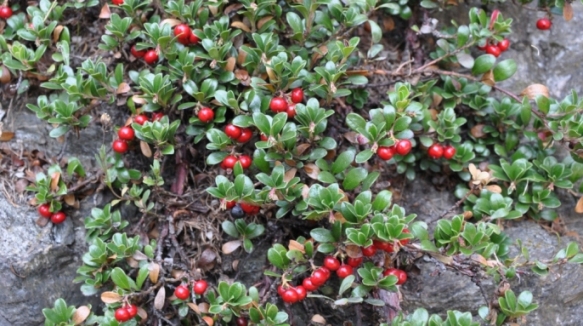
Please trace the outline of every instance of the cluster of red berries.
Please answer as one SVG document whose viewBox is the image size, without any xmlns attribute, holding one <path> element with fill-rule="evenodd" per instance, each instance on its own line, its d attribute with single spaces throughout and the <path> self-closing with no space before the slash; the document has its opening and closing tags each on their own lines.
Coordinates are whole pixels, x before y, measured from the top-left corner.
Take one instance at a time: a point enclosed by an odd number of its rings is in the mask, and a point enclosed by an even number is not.
<svg viewBox="0 0 583 326">
<path fill-rule="evenodd" d="M 428 150 L 428 156 L 432 158 L 433 159 L 439 159 L 442 157 L 448 160 L 452 159 L 455 155 L 456 154 L 456 150 L 454 146 L 448 145 L 444 146 L 438 143 L 434 143 L 436 144 L 431 145 Z"/>
<path fill-rule="evenodd" d="M 190 291 L 187 285 L 182 284 L 182 285 L 177 286 L 174 292 L 174 294 L 178 299 L 183 300 L 188 300 L 190 296 Z M 196 281 L 193 285 L 193 292 L 198 295 L 203 295 L 206 291 L 208 287 L 208 283 L 204 280 L 198 280 L 200 281 Z"/>
<path fill-rule="evenodd" d="M 240 143 L 245 143 L 249 141 L 253 135 L 253 133 L 251 129 L 247 128 L 241 128 L 232 124 L 228 124 L 225 128 L 225 134 L 230 138 Z"/>
<path fill-rule="evenodd" d="M 540 18 L 536 23 L 536 25 L 537 29 L 542 30 L 548 30 L 551 28 L 552 24 L 551 20 L 549 18 L 543 17 L 545 18 Z"/>
<path fill-rule="evenodd" d="M 138 307 L 132 304 L 130 304 L 119 308 L 115 310 L 114 316 L 117 321 L 122 323 L 130 320 L 136 316 L 138 312 Z"/>
<path fill-rule="evenodd" d="M 50 205 L 48 204 L 43 204 L 38 207 L 38 211 L 41 216 L 45 218 L 49 218 L 53 224 L 59 224 L 65 221 L 66 217 L 66 214 L 60 211 L 58 212 L 52 213 L 50 210 Z"/>
<path fill-rule="evenodd" d="M 252 159 L 247 155 L 239 155 L 238 159 L 236 156 L 232 155 L 227 155 L 223 160 L 220 165 L 221 168 L 226 170 L 229 169 L 233 169 L 236 163 L 239 161 L 243 169 L 247 169 L 251 166 L 252 162 Z"/>
<path fill-rule="evenodd" d="M 132 55 L 137 58 L 144 58 L 144 61 L 148 64 L 153 64 L 157 62 L 159 58 L 159 57 L 158 53 L 156 49 L 151 49 L 137 50 L 136 46 L 134 45 L 133 44 L 130 50 Z"/>
<path fill-rule="evenodd" d="M 485 46 L 481 47 L 477 48 L 489 54 L 498 57 L 510 47 L 510 42 L 507 38 L 495 44 L 488 44 L 488 42 Z"/>
<path fill-rule="evenodd" d="M 377 150 L 377 155 L 383 160 L 387 161 L 393 158 L 394 155 L 397 154 L 403 156 L 407 155 L 411 151 L 412 145 L 409 139 L 402 139 L 396 141 L 395 145 L 388 147 L 381 146 Z"/>
<path fill-rule="evenodd" d="M 244 212 L 249 215 L 254 215 L 259 213 L 260 211 L 260 206 L 258 206 L 248 203 L 244 202 L 240 202 L 239 205 L 243 211 Z M 227 201 L 226 204 L 226 209 L 232 209 L 236 206 L 237 202 L 235 201 Z"/>
<path fill-rule="evenodd" d="M 296 110 L 295 108 L 296 104 L 301 103 L 304 99 L 304 91 L 300 88 L 296 88 L 291 91 L 289 98 L 290 98 L 291 102 L 286 101 L 285 97 L 275 97 L 271 99 L 270 104 L 270 109 L 275 113 L 285 112 L 290 119 L 294 118 L 296 114 Z"/>
<path fill-rule="evenodd" d="M 178 42 L 184 45 L 197 45 L 200 41 L 200 40 L 187 24 L 182 24 L 175 26 L 174 30 L 174 34 L 176 37 Z"/>
<path fill-rule="evenodd" d="M 10 18 L 13 14 L 13 13 L 12 9 L 8 6 L 0 6 L 0 18 L 5 19 L 5 20 Z"/>
<path fill-rule="evenodd" d="M 207 107 L 203 107 L 198 111 L 197 116 L 200 121 L 204 123 L 208 123 L 214 120 L 214 111 L 211 109 Z"/>
<path fill-rule="evenodd" d="M 134 141 L 135 137 L 135 133 L 132 127 L 130 126 L 122 126 L 118 131 L 118 139 L 113 142 L 112 147 L 115 152 L 122 154 L 126 152 L 127 152 L 129 145 L 128 147 L 128 142 Z"/>
</svg>

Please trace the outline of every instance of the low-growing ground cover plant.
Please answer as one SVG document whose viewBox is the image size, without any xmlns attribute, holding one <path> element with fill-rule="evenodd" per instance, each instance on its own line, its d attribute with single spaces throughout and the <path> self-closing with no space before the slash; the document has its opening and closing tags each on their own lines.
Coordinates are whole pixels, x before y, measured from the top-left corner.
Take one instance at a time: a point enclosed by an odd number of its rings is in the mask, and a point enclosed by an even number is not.
<svg viewBox="0 0 583 326">
<path fill-rule="evenodd" d="M 503 231 L 504 221 L 522 218 L 547 223 L 557 219 L 558 187 L 581 198 L 583 103 L 574 92 L 563 99 L 552 98 L 544 85 L 534 84 L 517 96 L 498 85 L 516 72 L 518 64 L 511 58 L 498 59 L 510 46 L 512 20 L 497 10 L 469 9 L 467 26 L 455 22 L 429 27 L 419 16 L 447 8 L 448 3 L 374 0 L 340 1 L 169 1 L 115 0 L 110 3 L 42 0 L 23 8 L 17 3 L 0 5 L 0 82 L 14 84 L 17 95 L 32 88 L 40 96 L 26 107 L 52 126 L 50 137 L 83 141 L 83 130 L 96 122 L 108 127 L 112 142 L 95 154 L 100 169 L 87 172 L 77 158 L 45 163 L 29 189 L 43 225 L 63 223 L 82 197 L 86 185 L 97 184 L 96 191 L 110 191 L 115 198 L 104 207 L 95 207 L 84 221 L 88 248 L 75 280 L 86 295 L 100 295 L 105 308 L 68 306 L 62 298 L 43 311 L 47 325 L 93 324 L 284 325 L 292 324 L 291 306 L 327 304 L 327 308 L 365 309 L 372 323 L 387 325 L 477 325 L 473 317 L 498 325 L 508 322 L 522 322 L 538 305 L 529 290 L 516 295 L 507 282 L 528 268 L 541 276 L 560 265 L 583 262 L 578 246 L 572 242 L 549 261 L 530 261 L 526 250 L 520 250 L 523 259 L 508 256 L 512 242 Z M 482 259 L 468 261 L 504 287 L 489 304 L 476 312 L 449 311 L 431 315 L 424 309 L 385 315 L 378 307 L 387 305 L 409 281 L 416 258 L 431 254 Z M 460 202 L 436 219 L 434 229 L 398 204 L 391 190 L 375 186 L 390 177 L 409 183 L 432 174 L 445 174 L 458 185 L 453 190 Z M 386 60 L 382 38 L 392 32 L 400 37 L 411 31 L 416 43 L 432 38 L 436 46 L 419 50 L 408 71 L 373 68 L 375 62 Z M 217 263 L 222 256 L 235 255 L 243 259 L 259 245 L 267 245 L 268 266 L 259 284 L 240 283 L 236 266 L 226 278 Z M 67 19 L 79 13 L 104 29 L 91 45 L 94 55 L 80 59 L 72 46 L 72 36 L 87 33 L 84 26 L 76 27 Z M 551 13 L 568 12 L 570 3 L 543 4 L 538 8 L 548 16 L 532 23 L 540 30 L 551 29 Z M 117 126 L 106 116 L 97 121 L 91 113 L 100 104 L 117 111 Z M 328 321 L 316 313 L 309 318 L 315 323 L 339 323 L 345 314 Z M 122 216 L 121 205 L 135 205 L 139 216 Z M 378 75 L 391 77 L 381 86 L 369 86 Z M 369 100 L 372 92 L 382 86 L 376 101 Z M 565 158 L 556 154 L 560 147 L 570 153 Z"/>
</svg>

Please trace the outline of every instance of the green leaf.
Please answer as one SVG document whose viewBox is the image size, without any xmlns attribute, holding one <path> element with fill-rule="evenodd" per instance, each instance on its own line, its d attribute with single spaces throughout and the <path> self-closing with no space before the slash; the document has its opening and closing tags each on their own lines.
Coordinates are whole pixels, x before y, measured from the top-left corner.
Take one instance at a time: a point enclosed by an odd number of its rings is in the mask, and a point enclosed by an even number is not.
<svg viewBox="0 0 583 326">
<path fill-rule="evenodd" d="M 310 233 L 311 237 L 316 241 L 321 243 L 326 242 L 334 242 L 335 240 L 330 230 L 322 228 L 315 228 L 317 229 L 313 229 Z"/>
<path fill-rule="evenodd" d="M 477 75 L 479 75 L 491 70 L 494 65 L 496 61 L 496 57 L 492 55 L 488 54 L 484 54 L 475 59 L 474 65 L 472 69 L 472 74 Z"/>
<path fill-rule="evenodd" d="M 65 125 L 62 125 L 50 131 L 49 136 L 53 138 L 57 138 L 63 135 L 69 131 L 69 126 Z"/>
<path fill-rule="evenodd" d="M 356 152 L 356 150 L 352 148 L 346 150 L 340 154 L 334 162 L 331 167 L 331 170 L 332 174 L 337 174 L 343 171 L 351 165 L 354 160 Z"/>
<path fill-rule="evenodd" d="M 235 228 L 235 224 L 229 221 L 224 221 L 222 224 L 222 228 L 224 232 L 228 234 L 230 236 L 235 238 L 239 238 L 239 231 L 238 233 L 236 226 Z"/>
<path fill-rule="evenodd" d="M 382 38 L 382 31 L 380 27 L 376 22 L 372 20 L 368 20 L 368 22 L 370 26 L 372 38 L 373 43 L 379 43 Z"/>
<path fill-rule="evenodd" d="M 111 278 L 114 283 L 115 284 L 119 287 L 125 290 L 130 290 L 131 288 L 131 281 L 130 279 L 121 268 L 117 267 L 112 270 L 111 274 Z"/>
<path fill-rule="evenodd" d="M 349 275 L 343 280 L 340 286 L 338 295 L 340 296 L 347 290 L 351 287 L 355 279 L 355 276 L 353 275 Z"/>
<path fill-rule="evenodd" d="M 494 80 L 497 82 L 505 80 L 511 77 L 517 70 L 517 66 L 516 62 L 512 59 L 508 59 L 501 62 L 497 65 L 496 66 L 493 71 L 494 76 Z"/>
<path fill-rule="evenodd" d="M 356 188 L 360 183 L 362 181 L 367 177 L 368 173 L 366 169 L 362 168 L 354 168 L 349 171 L 345 178 L 343 182 L 343 188 L 346 190 L 352 190 Z"/>
</svg>

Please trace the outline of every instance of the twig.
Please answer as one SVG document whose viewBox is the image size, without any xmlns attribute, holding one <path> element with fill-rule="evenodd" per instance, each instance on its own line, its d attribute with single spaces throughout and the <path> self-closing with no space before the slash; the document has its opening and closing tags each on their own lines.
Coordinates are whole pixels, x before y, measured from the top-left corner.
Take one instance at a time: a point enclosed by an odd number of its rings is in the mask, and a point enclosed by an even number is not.
<svg viewBox="0 0 583 326">
<path fill-rule="evenodd" d="M 189 264 L 189 260 L 179 244 L 176 238 L 176 234 L 174 224 L 174 219 L 173 217 L 170 213 L 167 218 L 168 224 L 168 228 L 171 241 L 173 245 L 178 252 L 181 258 L 185 264 Z"/>
<path fill-rule="evenodd" d="M 454 210 L 458 208 L 459 208 L 460 204 L 461 206 L 466 199 L 473 193 L 474 187 L 471 188 L 465 195 L 452 206 L 446 211 L 436 218 L 433 219 L 428 222 L 431 223 L 432 223 L 443 218 Z"/>
<path fill-rule="evenodd" d="M 68 189 L 67 194 L 71 194 L 89 184 L 98 181 L 102 174 L 102 171 L 99 171 L 99 172 L 91 177 L 86 179 L 83 181 L 72 187 Z"/>
</svg>

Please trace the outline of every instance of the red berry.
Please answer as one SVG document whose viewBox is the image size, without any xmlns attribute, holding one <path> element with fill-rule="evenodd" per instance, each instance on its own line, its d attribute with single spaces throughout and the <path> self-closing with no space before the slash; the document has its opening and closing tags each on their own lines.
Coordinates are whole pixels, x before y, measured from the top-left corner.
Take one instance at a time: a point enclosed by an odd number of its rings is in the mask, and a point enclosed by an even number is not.
<svg viewBox="0 0 583 326">
<path fill-rule="evenodd" d="M 112 0 L 112 3 L 115 5 L 122 5 L 124 2 L 124 0 Z"/>
<path fill-rule="evenodd" d="M 546 18 L 540 18 L 536 23 L 536 27 L 540 30 L 548 30 L 551 28 L 552 24 L 552 23 L 549 18 L 544 17 Z"/>
<path fill-rule="evenodd" d="M 299 299 L 298 293 L 293 289 L 289 288 L 291 289 L 286 290 L 281 297 L 285 303 L 294 303 L 298 301 Z"/>
<path fill-rule="evenodd" d="M 0 18 L 7 19 L 11 17 L 13 13 L 12 9 L 10 7 L 6 6 L 0 6 Z"/>
<path fill-rule="evenodd" d="M 277 288 L 277 291 L 280 296 L 284 296 L 282 295 L 284 294 L 286 290 L 283 286 L 283 285 L 280 284 Z"/>
<path fill-rule="evenodd" d="M 293 119 L 295 117 L 296 113 L 296 105 L 294 104 L 290 104 L 292 105 L 289 105 L 286 111 L 287 115 L 289 119 Z"/>
<path fill-rule="evenodd" d="M 53 224 L 59 224 L 65 221 L 66 217 L 65 213 L 59 211 L 51 215 L 50 219 Z"/>
<path fill-rule="evenodd" d="M 307 290 L 301 285 L 297 286 L 294 289 L 296 292 L 298 296 L 298 301 L 304 300 L 306 298 L 307 294 Z"/>
<path fill-rule="evenodd" d="M 353 274 L 353 268 L 349 265 L 343 265 L 339 267 L 339 268 L 336 272 L 338 276 L 339 277 L 343 279 L 352 274 Z"/>
<path fill-rule="evenodd" d="M 174 294 L 178 299 L 182 300 L 186 300 L 189 298 L 190 294 L 190 292 L 187 286 L 183 285 L 181 285 L 175 288 Z"/>
<path fill-rule="evenodd" d="M 135 133 L 133 129 L 129 126 L 123 126 L 125 127 L 121 127 L 118 131 L 118 136 L 121 140 L 130 141 L 134 140 L 135 136 Z"/>
<path fill-rule="evenodd" d="M 50 205 L 48 204 L 43 204 L 38 207 L 38 211 L 41 216 L 47 218 L 49 218 L 53 215 L 51 211 L 50 210 Z"/>
<path fill-rule="evenodd" d="M 165 115 L 161 112 L 156 112 L 152 113 L 152 121 L 157 121 L 161 120 L 164 116 Z"/>
<path fill-rule="evenodd" d="M 270 109 L 274 112 L 276 113 L 281 112 L 285 112 L 288 108 L 288 104 L 284 98 L 282 97 L 275 97 L 271 99 L 270 105 Z"/>
<path fill-rule="evenodd" d="M 509 47 L 510 45 L 510 41 L 507 39 L 505 39 L 501 41 L 497 44 L 497 46 L 501 52 L 502 52 L 506 51 Z"/>
<path fill-rule="evenodd" d="M 395 149 L 396 153 L 402 156 L 404 156 L 408 154 L 411 151 L 412 145 L 409 139 L 402 139 L 402 140 L 398 140 L 395 146 Z"/>
<path fill-rule="evenodd" d="M 373 240 L 373 245 L 376 249 L 386 251 L 384 252 L 392 253 L 394 250 L 392 244 L 384 241 L 378 240 Z"/>
<path fill-rule="evenodd" d="M 233 168 L 238 160 L 235 156 L 231 155 L 228 155 L 228 156 L 224 158 L 220 165 L 221 168 L 226 170 L 229 169 L 233 169 Z"/>
<path fill-rule="evenodd" d="M 261 133 L 260 136 L 261 141 L 267 141 L 268 139 L 268 138 L 265 134 Z"/>
<path fill-rule="evenodd" d="M 394 155 L 395 153 L 395 149 L 392 145 L 392 147 L 379 147 L 377 151 L 377 155 L 383 160 L 387 161 L 391 159 Z"/>
<path fill-rule="evenodd" d="M 145 62 L 148 64 L 153 64 L 157 62 L 159 58 L 158 54 L 155 49 L 151 49 L 147 51 L 144 57 Z"/>
<path fill-rule="evenodd" d="M 410 239 L 402 239 L 398 242 L 402 245 L 405 245 L 409 243 L 410 241 Z M 408 234 L 411 232 L 407 229 L 405 229 L 401 232 L 403 233 L 407 233 Z"/>
<path fill-rule="evenodd" d="M 438 143 L 434 143 L 436 144 L 431 145 L 428 150 L 428 155 L 433 159 L 438 159 L 442 157 L 443 155 L 444 149 L 442 145 Z"/>
<path fill-rule="evenodd" d="M 241 155 L 239 158 L 239 161 L 243 169 L 247 169 L 251 166 L 252 162 L 252 160 L 249 156 L 245 155 Z"/>
<path fill-rule="evenodd" d="M 115 152 L 122 154 L 128 151 L 128 146 L 127 142 L 123 140 L 118 139 L 113 142 L 112 147 Z"/>
<path fill-rule="evenodd" d="M 324 267 L 331 271 L 336 271 L 340 266 L 341 265 L 339 260 L 336 258 L 332 256 L 326 256 L 323 262 Z"/>
<path fill-rule="evenodd" d="M 363 256 L 368 257 L 374 256 L 374 255 L 376 252 L 377 248 L 373 245 L 370 246 L 362 248 L 362 252 Z"/>
<path fill-rule="evenodd" d="M 191 45 L 197 45 L 200 41 L 200 40 L 197 35 L 193 32 L 192 32 L 189 38 L 189 41 Z"/>
<path fill-rule="evenodd" d="M 131 318 L 129 313 L 125 307 L 123 307 L 115 310 L 114 317 L 118 322 L 124 322 L 130 320 Z"/>
<path fill-rule="evenodd" d="M 125 307 L 125 308 L 128 313 L 130 317 L 130 319 L 136 316 L 138 312 L 138 309 L 136 305 L 131 304 Z"/>
<path fill-rule="evenodd" d="M 225 133 L 229 138 L 234 139 L 238 139 L 241 135 L 242 131 L 241 128 L 231 124 L 228 124 L 225 128 Z"/>
<path fill-rule="evenodd" d="M 147 51 L 148 50 L 137 50 L 135 45 L 132 45 L 131 49 L 131 53 L 134 57 L 139 58 L 140 58 L 144 57 Z"/>
<path fill-rule="evenodd" d="M 363 258 L 362 257 L 356 258 L 349 257 L 346 262 L 346 264 L 352 267 L 356 267 L 360 266 L 363 260 Z"/>
<path fill-rule="evenodd" d="M 227 201 L 226 203 L 226 207 L 227 209 L 231 209 L 236 205 L 236 201 Z"/>
<path fill-rule="evenodd" d="M 318 288 L 319 287 L 314 284 L 313 285 L 312 278 L 310 277 L 303 279 L 302 286 L 308 291 L 316 291 Z"/>
<path fill-rule="evenodd" d="M 184 45 L 188 45 L 190 42 L 190 36 L 192 35 L 192 31 L 188 25 L 186 24 L 178 24 L 174 29 L 174 34 L 176 37 L 178 42 Z"/>
<path fill-rule="evenodd" d="M 401 285 L 404 284 L 407 279 L 407 274 L 402 270 L 393 268 L 389 268 L 383 272 L 383 275 L 386 276 L 393 275 L 397 277 L 397 285 Z"/>
<path fill-rule="evenodd" d="M 253 215 L 259 213 L 260 209 L 260 207 L 258 206 L 246 203 L 240 203 L 240 206 L 242 210 L 246 213 L 250 215 Z"/>
<path fill-rule="evenodd" d="M 195 294 L 200 295 L 204 294 L 208 287 L 208 283 L 204 280 L 200 280 L 196 282 L 195 281 L 193 288 L 193 290 Z"/>
<path fill-rule="evenodd" d="M 140 115 L 136 115 L 133 119 L 134 122 L 140 125 L 142 125 L 149 120 L 147 116 L 142 114 L 138 114 Z"/>
<path fill-rule="evenodd" d="M 448 160 L 452 159 L 455 155 L 456 151 L 456 148 L 450 145 L 446 146 L 445 145 L 443 152 L 443 157 Z"/>
<path fill-rule="evenodd" d="M 236 137 L 236 141 L 240 143 L 244 143 L 248 142 L 251 138 L 253 134 L 253 132 L 248 128 L 244 128 L 242 129 L 241 130 L 241 134 L 237 139 Z"/>
<path fill-rule="evenodd" d="M 314 271 L 311 277 L 312 284 L 318 287 L 322 285 L 327 281 L 328 277 L 327 277 L 325 272 L 320 269 L 316 269 L 318 270 Z"/>
<path fill-rule="evenodd" d="M 207 107 L 203 107 L 198 113 L 198 119 L 202 121 L 200 122 L 207 123 L 213 120 L 214 118 L 214 111 L 211 109 Z"/>
<path fill-rule="evenodd" d="M 238 317 L 236 320 L 236 326 L 247 326 L 248 324 L 248 322 L 246 318 L 242 317 Z"/>
<path fill-rule="evenodd" d="M 292 90 L 291 95 L 291 101 L 294 103 L 300 103 L 303 101 L 304 97 L 304 93 L 302 89 L 300 88 L 296 88 Z"/>
<path fill-rule="evenodd" d="M 325 267 L 321 267 L 317 269 L 320 271 L 324 274 L 324 275 L 327 281 L 329 279 L 331 275 L 331 271 Z"/>
<path fill-rule="evenodd" d="M 489 54 L 494 55 L 492 56 L 499 57 L 501 53 L 500 47 L 499 49 L 496 45 L 488 45 L 486 48 L 486 53 Z"/>
</svg>

